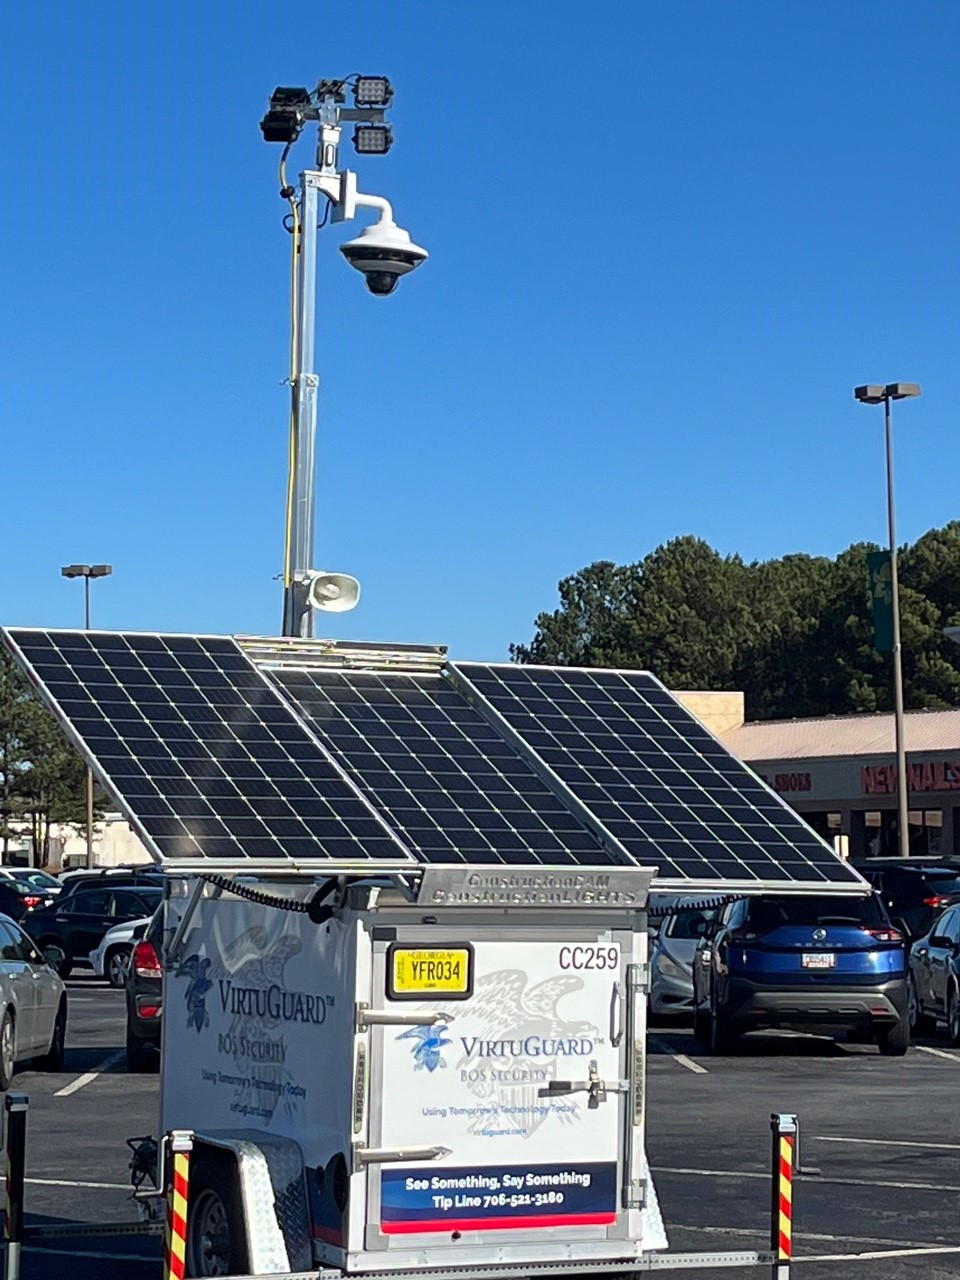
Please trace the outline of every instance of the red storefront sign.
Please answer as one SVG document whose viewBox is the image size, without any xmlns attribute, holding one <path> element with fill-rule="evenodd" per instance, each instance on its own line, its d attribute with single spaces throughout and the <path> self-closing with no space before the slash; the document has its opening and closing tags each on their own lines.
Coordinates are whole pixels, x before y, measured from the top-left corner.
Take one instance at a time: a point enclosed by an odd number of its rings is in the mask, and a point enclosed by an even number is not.
<svg viewBox="0 0 960 1280">
<path fill-rule="evenodd" d="M 960 759 L 909 764 L 907 770 L 909 791 L 918 793 L 960 790 Z M 891 795 L 897 793 L 897 769 L 895 765 L 869 765 L 861 767 L 861 794 Z"/>
</svg>

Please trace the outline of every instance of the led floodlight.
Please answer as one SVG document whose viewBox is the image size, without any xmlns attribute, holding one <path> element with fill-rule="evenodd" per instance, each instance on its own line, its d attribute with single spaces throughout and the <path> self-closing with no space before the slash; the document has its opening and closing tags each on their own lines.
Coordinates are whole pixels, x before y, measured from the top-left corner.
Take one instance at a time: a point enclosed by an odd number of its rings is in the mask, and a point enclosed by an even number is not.
<svg viewBox="0 0 960 1280">
<path fill-rule="evenodd" d="M 358 125 L 355 129 L 353 137 L 354 146 L 358 154 L 386 154 L 392 145 L 393 141 L 392 127 L 387 124 L 369 124 L 367 125 Z"/>
<path fill-rule="evenodd" d="M 354 94 L 355 102 L 358 107 L 386 107 L 391 102 L 393 95 L 393 89 L 388 77 L 359 76 L 354 87 Z"/>
</svg>

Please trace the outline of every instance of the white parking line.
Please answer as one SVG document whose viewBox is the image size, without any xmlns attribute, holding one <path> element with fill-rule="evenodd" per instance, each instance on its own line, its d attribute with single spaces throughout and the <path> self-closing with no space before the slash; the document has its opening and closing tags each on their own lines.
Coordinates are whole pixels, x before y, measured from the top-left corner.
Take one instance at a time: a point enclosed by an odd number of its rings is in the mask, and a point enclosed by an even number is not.
<svg viewBox="0 0 960 1280">
<path fill-rule="evenodd" d="M 812 1255 L 794 1255 L 791 1260 L 792 1264 L 809 1263 L 819 1263 L 829 1261 L 847 1262 L 877 1260 L 901 1257 L 953 1254 L 960 1254 L 960 1246 L 944 1246 L 914 1247 L 853 1253 L 822 1254 Z"/>
<path fill-rule="evenodd" d="M 960 1150 L 960 1144 L 946 1143 L 932 1140 L 927 1142 L 908 1140 L 895 1140 L 838 1136 L 816 1135 L 805 1135 L 811 1140 L 826 1142 L 897 1147 L 904 1147 L 941 1150 Z"/>
<path fill-rule="evenodd" d="M 917 1051 L 927 1053 L 950 1061 L 957 1065 L 960 1065 L 960 1055 L 943 1050 L 927 1046 L 917 1045 L 914 1046 Z"/>
<path fill-rule="evenodd" d="M 707 1074 L 709 1070 L 681 1053 L 673 1053 L 669 1045 L 656 1037 L 650 1037 L 649 1042 L 657 1051 L 670 1057 L 680 1065 L 694 1073 L 701 1074 Z"/>
<path fill-rule="evenodd" d="M 117 1184 L 105 1182 L 83 1181 L 75 1181 L 58 1179 L 36 1178 L 25 1178 L 25 1182 L 32 1185 L 53 1186 L 90 1189 L 115 1189 L 129 1192 L 132 1184 Z"/>
<path fill-rule="evenodd" d="M 83 1074 L 61 1089 L 55 1092 L 53 1096 L 58 1097 L 69 1096 L 93 1081 L 102 1073 L 120 1062 L 125 1056 L 124 1051 L 118 1051 L 102 1061 L 91 1071 Z"/>
<path fill-rule="evenodd" d="M 960 1193 L 960 1186 L 928 1183 L 874 1179 L 860 1179 L 817 1176 L 816 1183 L 823 1185 L 850 1186 L 876 1188 L 911 1189 Z M 676 1175 L 737 1179 L 762 1179 L 770 1181 L 770 1172 L 711 1170 L 700 1168 L 658 1166 L 651 1166 L 651 1172 Z"/>
<path fill-rule="evenodd" d="M 933 1249 L 943 1246 L 927 1241 L 922 1242 L 888 1238 L 856 1235 L 844 1235 L 803 1231 L 794 1233 L 794 1241 L 840 1243 L 853 1242 L 901 1249 Z M 696 1226 L 688 1224 L 678 1224 L 670 1222 L 671 1230 L 740 1237 L 755 1239 L 759 1242 L 767 1238 L 769 1233 L 757 1228 L 741 1228 L 721 1226 Z"/>
</svg>

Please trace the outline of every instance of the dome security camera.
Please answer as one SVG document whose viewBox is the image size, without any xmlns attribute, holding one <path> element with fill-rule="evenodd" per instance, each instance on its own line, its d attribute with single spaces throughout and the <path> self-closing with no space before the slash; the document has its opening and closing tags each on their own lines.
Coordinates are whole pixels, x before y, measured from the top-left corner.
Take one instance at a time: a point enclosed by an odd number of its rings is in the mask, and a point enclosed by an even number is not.
<svg viewBox="0 0 960 1280">
<path fill-rule="evenodd" d="M 349 264 L 363 274 L 369 291 L 377 296 L 384 296 L 393 292 L 400 278 L 417 268 L 428 256 L 427 251 L 413 243 L 408 232 L 388 219 L 383 219 L 364 229 L 356 238 L 340 246 L 340 250 Z"/>
</svg>

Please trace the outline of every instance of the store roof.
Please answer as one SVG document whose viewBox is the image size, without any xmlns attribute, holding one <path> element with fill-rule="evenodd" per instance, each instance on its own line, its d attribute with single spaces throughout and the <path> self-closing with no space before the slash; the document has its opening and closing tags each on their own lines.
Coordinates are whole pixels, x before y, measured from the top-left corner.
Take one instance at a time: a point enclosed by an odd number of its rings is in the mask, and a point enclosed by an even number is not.
<svg viewBox="0 0 960 1280">
<path fill-rule="evenodd" d="M 894 754 L 894 717 L 892 713 L 880 713 L 747 723 L 722 734 L 722 741 L 739 758 L 746 761 L 777 761 L 793 759 L 852 757 Z M 909 712 L 905 717 L 905 749 L 911 753 L 960 751 L 960 708 Z"/>
</svg>

